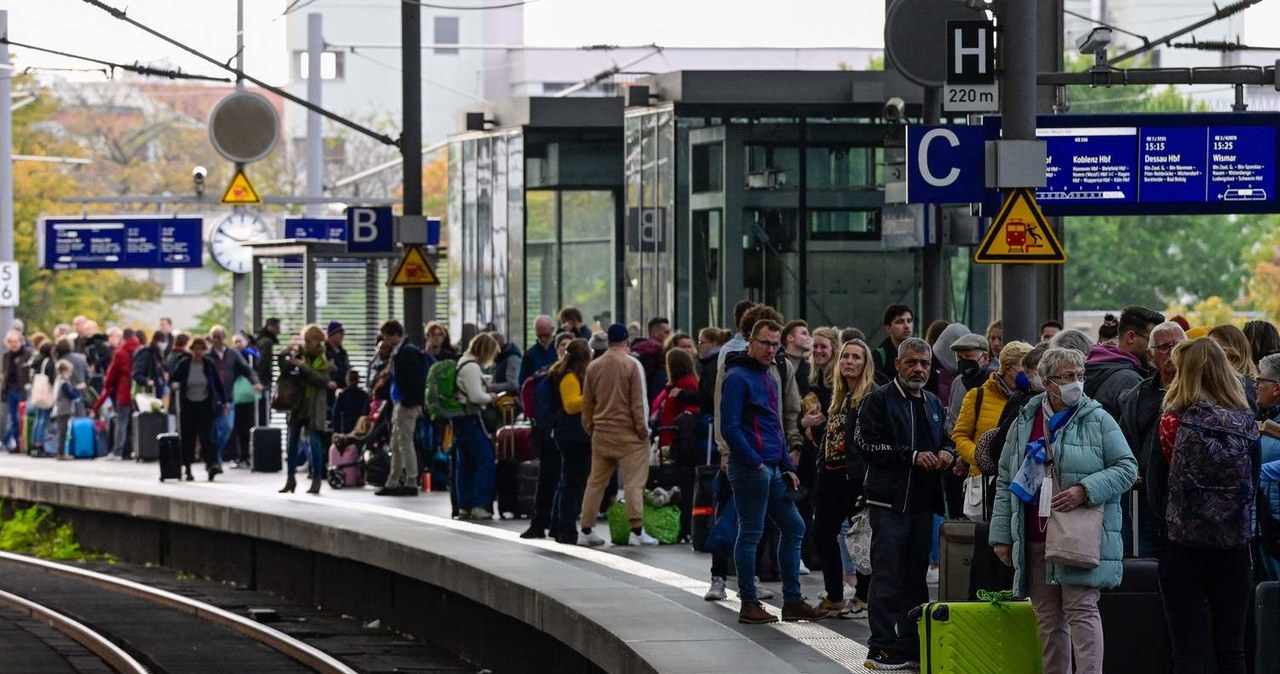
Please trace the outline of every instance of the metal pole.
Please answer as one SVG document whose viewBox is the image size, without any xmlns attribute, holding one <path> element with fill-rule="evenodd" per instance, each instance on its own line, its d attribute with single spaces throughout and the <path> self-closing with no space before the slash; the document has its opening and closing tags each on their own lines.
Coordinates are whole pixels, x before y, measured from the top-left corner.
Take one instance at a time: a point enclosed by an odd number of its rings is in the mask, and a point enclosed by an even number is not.
<svg viewBox="0 0 1280 674">
<path fill-rule="evenodd" d="M 14 70 L 10 69 L 11 59 L 8 43 L 0 43 L 0 67 L 0 89 L 0 261 L 14 261 L 14 218 L 13 214 L 14 202 L 12 163 L 12 102 L 11 81 Z M 0 307 L 0 331 L 7 331 L 14 321 L 14 309 L 9 307 Z M 7 38 L 8 34 L 7 10 L 0 9 L 0 34 Z M 25 273 L 32 273 L 31 269 Z"/>
<path fill-rule="evenodd" d="M 322 85 L 321 62 L 324 49 L 323 26 L 323 15 L 319 13 L 307 14 L 308 40 L 308 54 L 307 95 L 308 101 L 319 107 L 322 103 Z M 313 110 L 307 112 L 307 197 L 323 197 L 323 132 L 321 115 Z M 320 203 L 306 205 L 306 214 L 311 217 L 317 217 L 323 213 Z"/>
<path fill-rule="evenodd" d="M 941 207 L 931 204 L 924 207 L 935 239 L 933 243 L 926 242 L 922 251 L 922 270 L 921 327 L 926 326 L 932 321 L 938 319 L 951 320 L 946 311 L 945 256 L 943 252 L 942 237 L 939 229 L 941 225 Z M 938 124 L 941 120 L 942 94 L 940 87 L 924 87 L 923 120 L 925 124 Z"/>
<path fill-rule="evenodd" d="M 403 130 L 400 142 L 400 147 L 403 159 L 403 192 L 404 196 L 403 217 L 423 215 L 422 196 L 422 140 L 421 117 L 421 6 L 415 2 L 402 2 L 401 6 L 402 54 L 402 81 Z M 404 290 L 403 298 L 406 339 L 418 346 L 425 346 L 423 314 L 423 290 L 410 288 Z"/>
<path fill-rule="evenodd" d="M 1064 0 L 1045 0 L 1040 6 L 1037 18 L 1038 29 L 1038 72 L 1058 72 L 1063 69 L 1064 37 Z M 1037 323 L 1048 319 L 1062 320 L 1065 309 L 1065 265 L 1039 265 L 1038 307 L 1041 311 L 1036 317 Z M 1056 114 L 1055 103 L 1057 89 L 1039 84 L 1037 96 L 1037 114 Z M 1065 219 L 1060 217 L 1049 217 L 1048 223 L 1060 241 L 1065 241 Z"/>
<path fill-rule="evenodd" d="M 245 319 L 247 300 L 248 278 L 243 274 L 233 274 L 231 320 L 233 332 L 239 332 L 245 328 Z M 244 66 L 244 0 L 237 0 L 236 55 L 236 70 L 243 74 Z M 236 85 L 237 92 L 241 92 L 245 89 L 243 77 L 238 74 Z M 244 168 L 244 164 L 236 163 L 234 169 L 238 172 Z M 237 206 L 236 211 L 242 210 Z"/>
<path fill-rule="evenodd" d="M 1037 4 L 1036 0 L 1018 0 L 1002 3 L 999 18 L 1001 26 L 1001 93 L 1002 137 L 1007 140 L 1035 140 L 1036 122 Z M 1037 273 L 1034 265 L 1007 264 L 1000 267 L 1000 306 L 995 316 L 1002 320 L 1004 342 L 1020 339 L 1033 343 L 1037 341 Z"/>
</svg>

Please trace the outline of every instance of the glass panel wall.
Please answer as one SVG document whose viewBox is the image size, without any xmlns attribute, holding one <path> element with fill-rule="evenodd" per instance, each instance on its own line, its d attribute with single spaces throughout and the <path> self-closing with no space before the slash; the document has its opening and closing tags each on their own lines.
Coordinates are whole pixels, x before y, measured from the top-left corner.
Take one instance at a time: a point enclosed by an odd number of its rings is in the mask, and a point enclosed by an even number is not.
<svg viewBox="0 0 1280 674">
<path fill-rule="evenodd" d="M 628 116 L 625 123 L 625 169 L 626 241 L 624 260 L 624 306 L 626 321 L 645 323 L 647 319 L 658 316 L 671 317 L 674 312 L 676 241 L 676 127 L 671 109 Z"/>
</svg>

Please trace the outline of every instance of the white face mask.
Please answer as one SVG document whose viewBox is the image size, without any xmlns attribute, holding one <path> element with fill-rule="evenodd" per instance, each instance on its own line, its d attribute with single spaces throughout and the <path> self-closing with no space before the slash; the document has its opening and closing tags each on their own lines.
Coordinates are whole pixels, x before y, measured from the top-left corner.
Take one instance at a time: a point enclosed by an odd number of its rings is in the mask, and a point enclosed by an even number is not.
<svg viewBox="0 0 1280 674">
<path fill-rule="evenodd" d="M 1074 406 L 1079 402 L 1083 394 L 1083 382 L 1078 381 L 1064 385 L 1059 385 L 1059 396 L 1061 401 L 1069 407 Z"/>
</svg>

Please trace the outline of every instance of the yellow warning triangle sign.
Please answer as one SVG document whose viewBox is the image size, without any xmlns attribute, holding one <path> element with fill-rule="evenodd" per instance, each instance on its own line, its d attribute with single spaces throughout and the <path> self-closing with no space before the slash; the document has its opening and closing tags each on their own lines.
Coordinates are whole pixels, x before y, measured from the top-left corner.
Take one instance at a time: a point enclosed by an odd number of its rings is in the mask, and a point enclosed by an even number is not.
<svg viewBox="0 0 1280 674">
<path fill-rule="evenodd" d="M 405 247 L 399 262 L 387 283 L 387 287 L 406 288 L 417 288 L 440 285 L 439 280 L 426 257 L 421 246 L 417 245 L 409 245 Z"/>
<path fill-rule="evenodd" d="M 236 172 L 221 199 L 221 203 L 237 205 L 252 204 L 261 204 L 261 198 L 242 169 Z"/>
<path fill-rule="evenodd" d="M 980 264 L 1015 263 L 1060 264 L 1067 260 L 1063 249 L 1036 202 L 1033 191 L 1029 188 L 1016 188 L 1008 195 L 997 217 L 974 254 L 973 261 Z"/>
</svg>

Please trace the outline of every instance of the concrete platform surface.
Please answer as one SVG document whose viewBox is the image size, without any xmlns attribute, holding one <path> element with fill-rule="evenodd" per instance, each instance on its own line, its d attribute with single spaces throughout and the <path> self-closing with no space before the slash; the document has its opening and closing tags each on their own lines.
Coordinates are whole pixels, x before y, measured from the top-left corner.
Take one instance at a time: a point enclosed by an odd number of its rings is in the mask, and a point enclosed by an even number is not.
<svg viewBox="0 0 1280 674">
<path fill-rule="evenodd" d="M 866 619 L 748 626 L 738 624 L 736 592 L 723 602 L 703 601 L 709 578 L 710 556 L 680 545 L 637 548 L 618 546 L 590 549 L 518 537 L 528 520 L 475 522 L 451 520 L 448 492 L 424 493 L 414 498 L 375 497 L 372 488 L 331 489 L 326 483 L 320 495 L 275 493 L 285 480 L 282 473 L 266 474 L 230 469 L 214 482 L 158 482 L 158 466 L 106 458 L 92 461 L 59 461 L 0 453 L 0 498 L 136 516 L 262 539 L 375 566 L 466 596 L 557 638 L 606 671 L 716 674 L 720 672 L 864 672 Z M 820 573 L 802 577 L 803 590 L 812 603 L 822 589 Z M 779 614 L 781 587 L 767 583 L 779 596 L 769 609 Z"/>
</svg>

